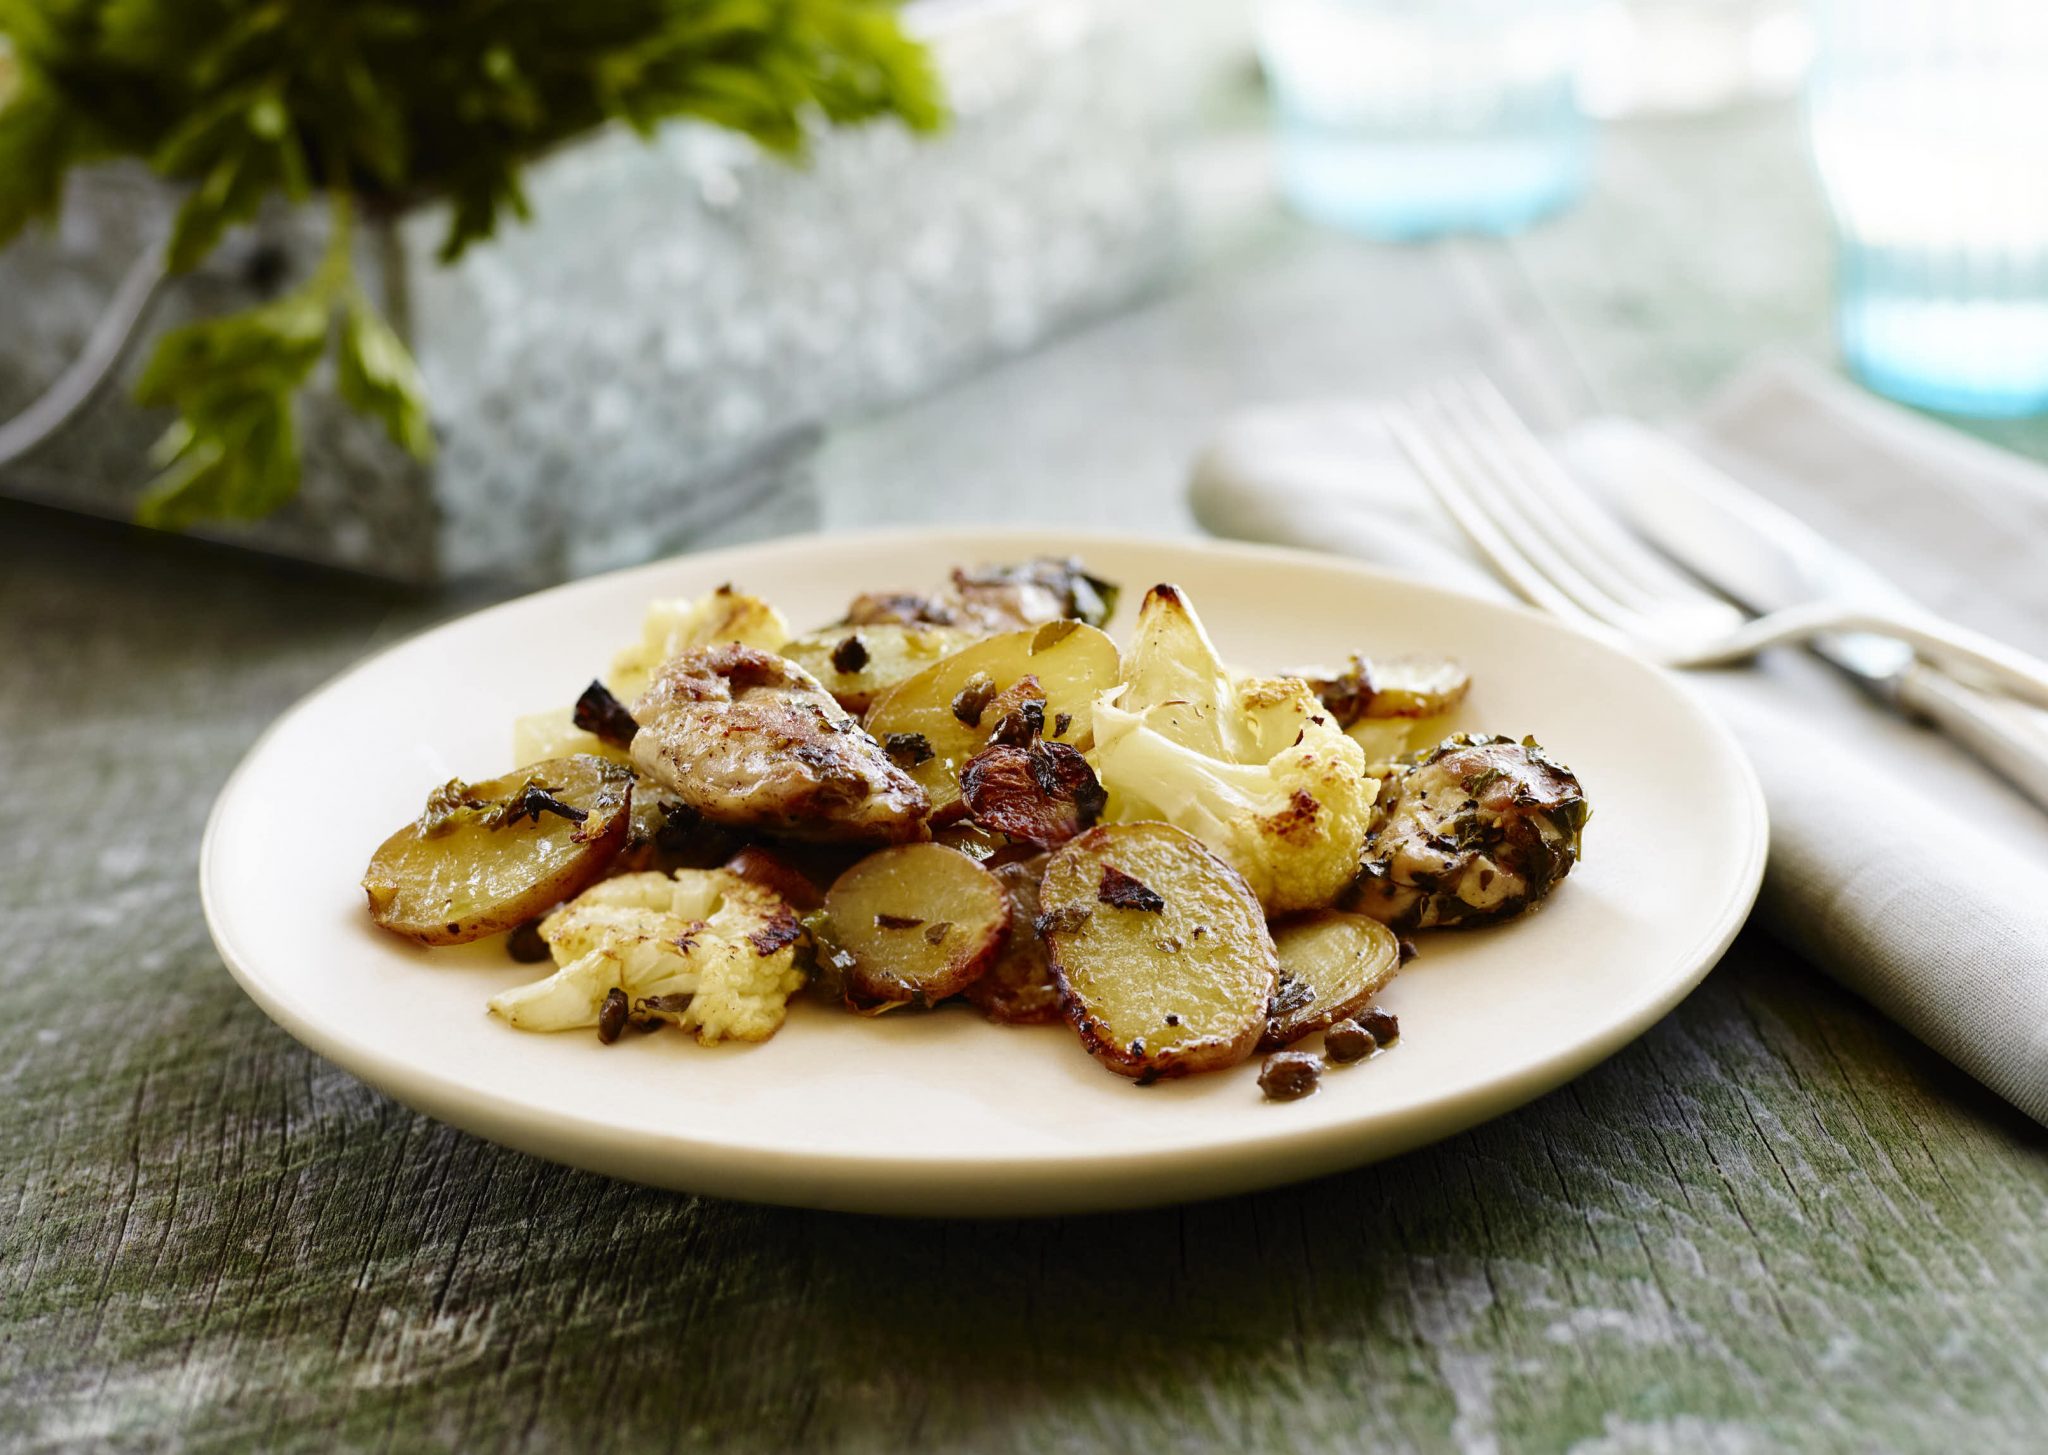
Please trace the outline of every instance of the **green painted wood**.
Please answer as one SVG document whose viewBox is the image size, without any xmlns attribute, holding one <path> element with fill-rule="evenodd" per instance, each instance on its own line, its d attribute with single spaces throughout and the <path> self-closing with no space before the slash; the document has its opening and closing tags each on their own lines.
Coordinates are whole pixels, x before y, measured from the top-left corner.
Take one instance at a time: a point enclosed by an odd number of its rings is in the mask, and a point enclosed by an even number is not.
<svg viewBox="0 0 2048 1455">
<path fill-rule="evenodd" d="M 898 1222 L 748 1207 L 647 1190 L 539 1163 L 420 1119 L 296 1046 L 241 996 L 208 946 L 193 887 L 203 812 L 243 749 L 282 707 L 364 651 L 477 602 L 415 596 L 8 506 L 0 523 L 0 925 L 0 1448 L 727 1450 L 1707 1451 L 2039 1448 L 2048 1405 L 2048 1135 L 1755 934 L 1669 1019 L 1603 1067 L 1511 1117 L 1376 1168 L 1262 1195 L 1151 1213 L 1027 1223 Z M 1176 297 L 837 438 L 818 467 L 842 518 L 911 518 L 936 495 L 955 516 L 1180 524 L 1179 470 L 1217 411 L 1240 399 L 1389 384 L 1425 365 L 1473 359 L 1508 375 L 1534 407 L 1683 405 L 1762 339 L 1825 328 L 1786 116 L 1631 128 L 1609 154 L 1610 182 L 1585 211 L 1514 245 L 1382 251 L 1252 212 L 1217 224 L 1201 274 Z M 1676 271 L 1715 267 L 1714 229 L 1745 186 L 1788 221 L 1780 265 L 1752 255 L 1724 290 Z M 1698 163 L 1698 196 L 1654 179 Z"/>
</svg>

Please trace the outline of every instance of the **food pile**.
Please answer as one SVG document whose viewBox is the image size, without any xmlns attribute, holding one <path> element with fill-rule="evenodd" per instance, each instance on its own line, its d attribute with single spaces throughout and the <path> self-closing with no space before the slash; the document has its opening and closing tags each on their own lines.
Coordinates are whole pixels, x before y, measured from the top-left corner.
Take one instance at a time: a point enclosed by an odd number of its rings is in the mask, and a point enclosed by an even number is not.
<svg viewBox="0 0 2048 1455">
<path fill-rule="evenodd" d="M 642 634 L 571 707 L 515 724 L 516 771 L 482 783 L 449 782 L 377 850 L 362 883 L 376 924 L 429 946 L 504 935 L 513 958 L 551 962 L 551 974 L 492 998 L 490 1011 L 522 1031 L 594 1029 L 603 1041 L 675 1025 L 707 1045 L 772 1037 L 800 991 L 866 1016 L 961 999 L 998 1024 L 1067 1022 L 1104 1067 L 1141 1082 L 1224 1068 L 1268 1052 L 1259 1085 L 1276 1101 L 1309 1095 L 1325 1067 L 1364 1061 L 1400 1033 L 1374 998 L 1415 950 L 1406 932 L 1494 924 L 1538 905 L 1576 864 L 1589 807 L 1575 777 L 1534 742 L 1451 731 L 1470 679 L 1446 659 L 1368 659 L 1263 678 L 1228 670 L 1183 591 L 1159 584 L 1145 596 L 1127 650 L 1104 634 L 1118 591 L 1069 558 L 957 571 L 940 592 L 863 594 L 835 624 L 797 636 L 775 607 L 734 589 L 650 606 Z"/>
</svg>

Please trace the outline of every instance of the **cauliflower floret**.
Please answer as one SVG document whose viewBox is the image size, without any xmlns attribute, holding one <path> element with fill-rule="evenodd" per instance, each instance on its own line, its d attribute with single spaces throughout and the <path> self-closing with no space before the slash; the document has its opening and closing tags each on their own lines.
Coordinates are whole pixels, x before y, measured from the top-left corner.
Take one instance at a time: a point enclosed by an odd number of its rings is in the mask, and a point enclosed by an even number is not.
<svg viewBox="0 0 2048 1455">
<path fill-rule="evenodd" d="M 1198 619 L 1175 587 L 1159 586 L 1147 596 L 1119 686 L 1100 696 L 1094 709 L 1094 748 L 1088 755 L 1108 795 L 1107 820 L 1161 819 L 1194 834 L 1240 871 L 1269 914 L 1329 905 L 1354 880 L 1380 785 L 1366 774 L 1365 752 L 1336 726 L 1306 683 L 1297 678 L 1231 678 Z"/>
<path fill-rule="evenodd" d="M 617 653 L 604 680 L 615 697 L 630 704 L 648 688 L 657 669 L 671 657 L 687 649 L 734 643 L 776 651 L 791 638 L 786 618 L 771 604 L 726 585 L 700 599 L 680 598 L 652 600 L 646 611 L 641 640 Z M 574 754 L 590 754 L 630 763 L 626 751 L 574 725 L 572 707 L 561 707 L 516 718 L 513 735 L 514 763 L 517 767 Z"/>
<path fill-rule="evenodd" d="M 624 992 L 632 1019 L 662 1019 L 694 1032 L 706 1046 L 725 1039 L 761 1041 L 774 1034 L 784 1019 L 788 999 L 804 982 L 794 960 L 802 929 L 794 909 L 772 892 L 725 869 L 635 873 L 600 882 L 544 919 L 539 929 L 559 968 L 551 977 L 492 997 L 488 1008 L 520 1030 L 549 1031 L 596 1026 L 613 989 Z"/>
<path fill-rule="evenodd" d="M 737 643 L 775 652 L 792 637 L 786 617 L 771 604 L 726 585 L 698 600 L 681 598 L 652 601 L 647 609 L 641 642 L 618 653 L 605 680 L 613 695 L 630 704 L 646 691 L 657 669 L 672 656 L 691 648 Z"/>
</svg>

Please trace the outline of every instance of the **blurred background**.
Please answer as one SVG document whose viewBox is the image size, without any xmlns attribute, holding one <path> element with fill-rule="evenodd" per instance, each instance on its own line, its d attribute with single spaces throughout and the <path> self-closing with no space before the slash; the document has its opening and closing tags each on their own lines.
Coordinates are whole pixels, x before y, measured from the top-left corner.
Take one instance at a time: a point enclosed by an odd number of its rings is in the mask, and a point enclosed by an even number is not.
<svg viewBox="0 0 2048 1455">
<path fill-rule="evenodd" d="M 431 4 L 210 0 L 0 0 L 0 494 L 406 580 L 544 581 L 694 545 L 878 520 L 1045 518 L 1032 480 L 1061 473 L 1061 519 L 1103 492 L 1183 529 L 1185 462 L 1223 411 L 1271 400 L 1385 392 L 1476 362 L 1549 425 L 1595 408 L 1669 419 L 1696 408 L 1755 355 L 1789 350 L 2010 449 L 2048 455 L 2048 8 L 2032 0 L 999 0 L 800 4 L 803 32 L 778 33 L 777 8 L 621 0 L 564 18 L 512 4 L 462 33 Z"/>
</svg>

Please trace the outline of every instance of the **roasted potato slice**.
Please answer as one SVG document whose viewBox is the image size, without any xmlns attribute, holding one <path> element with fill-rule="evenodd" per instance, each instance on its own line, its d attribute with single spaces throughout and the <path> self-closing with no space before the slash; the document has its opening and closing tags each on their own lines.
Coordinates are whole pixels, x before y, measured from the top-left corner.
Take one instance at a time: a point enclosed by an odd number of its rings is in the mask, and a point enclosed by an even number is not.
<svg viewBox="0 0 2048 1455">
<path fill-rule="evenodd" d="M 607 870 L 626 843 L 630 818 L 631 770 L 593 755 L 546 760 L 497 779 L 468 785 L 456 779 L 434 791 L 419 819 L 394 833 L 374 853 L 362 882 L 373 920 L 382 927 L 427 945 L 461 944 L 510 929 L 584 890 Z"/>
<path fill-rule="evenodd" d="M 780 654 L 807 669 L 850 714 L 863 714 L 880 694 L 987 634 L 975 628 L 922 624 L 886 623 L 867 625 L 837 625 L 806 634 L 782 645 Z"/>
<path fill-rule="evenodd" d="M 1268 1023 L 1258 1050 L 1276 1051 L 1365 1009 L 1396 972 L 1400 959 L 1397 936 L 1383 925 L 1363 915 L 1326 910 L 1289 918 L 1271 926 L 1279 967 L 1278 983 L 1268 1010 Z"/>
<path fill-rule="evenodd" d="M 1010 936 L 994 965 L 966 987 L 965 996 L 991 1021 L 1006 1024 L 1046 1024 L 1062 1019 L 1062 1002 L 1043 943 L 1034 930 L 1040 910 L 1040 887 L 1048 856 L 1039 854 L 1027 859 L 1003 862 L 989 866 L 1008 894 L 1011 906 Z"/>
<path fill-rule="evenodd" d="M 857 1002 L 906 1002 L 930 1005 L 964 989 L 993 965 L 1010 931 L 1010 905 L 1003 887 L 991 873 L 960 852 L 933 842 L 892 847 L 865 857 L 841 874 L 826 893 L 821 933 L 842 954 L 849 998 Z"/>
<path fill-rule="evenodd" d="M 995 705 L 1007 689 L 1026 677 L 1036 677 L 1045 705 L 1044 738 L 1084 749 L 1088 746 L 1094 699 L 1118 681 L 1119 653 L 1111 639 L 1095 628 L 1068 620 L 981 639 L 888 690 L 870 707 L 865 726 L 930 795 L 934 822 L 943 822 L 963 812 L 959 776 L 964 764 L 989 744 L 1003 715 Z"/>
<path fill-rule="evenodd" d="M 1471 677 L 1459 663 L 1447 658 L 1419 654 L 1376 658 L 1355 654 L 1344 668 L 1311 667 L 1292 674 L 1304 678 L 1343 728 L 1364 720 L 1405 719 L 1441 717 L 1461 704 L 1470 689 Z"/>
<path fill-rule="evenodd" d="M 1162 822 L 1102 825 L 1073 840 L 1051 859 L 1043 882 L 1039 923 L 1066 1012 L 1090 1053 L 1117 1074 L 1148 1080 L 1228 1067 L 1250 1056 L 1266 1027 L 1268 1003 L 1277 979 L 1277 955 L 1258 901 L 1240 875 L 1192 835 Z"/>
</svg>

